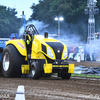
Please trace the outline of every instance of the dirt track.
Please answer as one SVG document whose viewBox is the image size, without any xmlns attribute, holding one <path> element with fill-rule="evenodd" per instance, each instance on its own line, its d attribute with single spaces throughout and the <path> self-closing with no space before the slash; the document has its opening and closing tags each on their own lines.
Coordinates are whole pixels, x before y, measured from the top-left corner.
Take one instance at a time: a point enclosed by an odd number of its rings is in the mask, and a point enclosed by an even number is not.
<svg viewBox="0 0 100 100">
<path fill-rule="evenodd" d="M 14 100 L 16 93 L 16 92 L 18 85 L 24 85 L 25 87 L 25 96 L 26 100 L 100 100 L 100 80 L 96 79 L 97 80 L 83 79 L 79 79 L 71 77 L 71 79 L 69 80 L 63 80 L 60 78 L 56 77 L 46 78 L 42 78 L 39 80 L 33 80 L 30 78 L 8 78 L 0 77 L 0 100 Z M 79 62 L 78 64 L 80 65 Z"/>
</svg>

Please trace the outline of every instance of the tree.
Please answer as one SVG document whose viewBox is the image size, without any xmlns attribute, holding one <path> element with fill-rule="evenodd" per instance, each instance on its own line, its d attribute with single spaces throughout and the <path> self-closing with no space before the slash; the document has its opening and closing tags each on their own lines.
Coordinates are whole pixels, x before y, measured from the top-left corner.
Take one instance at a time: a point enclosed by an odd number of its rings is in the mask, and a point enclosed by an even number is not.
<svg viewBox="0 0 100 100">
<path fill-rule="evenodd" d="M 13 33 L 18 33 L 18 28 L 19 30 L 20 26 L 21 19 L 16 17 L 17 11 L 16 13 L 16 9 L 13 8 L 13 9 L 5 7 L 6 6 L 0 6 L 0 38 L 9 38 L 12 32 Z"/>
<path fill-rule="evenodd" d="M 81 37 L 81 40 L 85 40 L 86 42 L 88 30 L 88 16 L 85 15 L 84 10 L 86 8 L 87 0 L 77 0 L 79 1 L 75 0 L 40 0 L 38 5 L 32 5 L 31 10 L 32 8 L 33 12 L 31 16 L 30 20 L 34 19 L 37 20 L 42 21 L 47 24 L 49 24 L 49 27 L 52 27 L 53 26 L 52 30 L 54 30 L 54 28 L 57 28 L 57 24 L 55 24 L 56 22 L 54 21 L 54 17 L 57 16 L 63 16 L 64 18 L 64 22 L 61 23 L 61 25 L 63 32 L 62 34 L 68 35 L 72 34 L 73 35 L 77 34 L 78 35 Z M 100 31 L 99 24 L 100 20 L 99 22 L 100 15 L 98 15 L 96 16 L 97 20 L 96 25 L 98 29 L 95 29 L 97 30 L 99 29 Z M 99 0 L 97 5 L 100 9 L 100 3 Z"/>
</svg>

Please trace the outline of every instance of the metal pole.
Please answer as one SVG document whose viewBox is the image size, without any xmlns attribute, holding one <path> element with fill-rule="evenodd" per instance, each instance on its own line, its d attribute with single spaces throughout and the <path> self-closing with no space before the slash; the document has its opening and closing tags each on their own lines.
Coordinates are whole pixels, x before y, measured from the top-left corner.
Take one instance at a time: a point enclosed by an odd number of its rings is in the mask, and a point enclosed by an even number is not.
<svg viewBox="0 0 100 100">
<path fill-rule="evenodd" d="M 25 26 L 26 20 L 25 15 L 22 15 L 22 17 L 24 20 L 24 29 L 25 31 Z"/>
<path fill-rule="evenodd" d="M 87 0 L 87 9 L 85 9 L 86 14 L 89 14 L 88 25 L 88 39 L 87 37 L 88 42 L 90 45 L 94 44 L 95 46 L 95 20 L 94 16 L 96 13 L 97 15 L 99 11 L 100 10 L 96 8 L 96 6 L 97 0 Z"/>
<path fill-rule="evenodd" d="M 55 17 L 55 20 L 58 21 L 58 36 L 60 36 L 60 21 L 63 21 L 64 20 L 63 17 Z"/>
<path fill-rule="evenodd" d="M 24 14 L 24 11 L 22 11 L 22 17 L 24 20 L 24 31 L 25 29 L 26 17 Z"/>
<path fill-rule="evenodd" d="M 26 17 L 25 19 L 26 16 L 24 14 L 24 31 L 25 29 Z"/>
<path fill-rule="evenodd" d="M 60 21 L 58 17 L 58 35 L 60 35 Z"/>
</svg>

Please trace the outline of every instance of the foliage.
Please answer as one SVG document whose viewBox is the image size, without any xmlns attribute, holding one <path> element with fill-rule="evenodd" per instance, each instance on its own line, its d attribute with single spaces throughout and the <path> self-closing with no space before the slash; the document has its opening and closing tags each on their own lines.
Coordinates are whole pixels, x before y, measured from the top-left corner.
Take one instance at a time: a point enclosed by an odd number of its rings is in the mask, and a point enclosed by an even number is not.
<svg viewBox="0 0 100 100">
<path fill-rule="evenodd" d="M 12 32 L 13 33 L 17 33 L 19 28 L 20 28 L 20 25 L 21 19 L 16 17 L 15 15 L 17 14 L 16 10 L 14 9 L 8 8 L 4 6 L 0 6 L 0 38 L 9 38 Z"/>
<path fill-rule="evenodd" d="M 31 20 L 35 19 L 36 20 L 42 21 L 47 24 L 49 24 L 49 27 L 52 27 L 53 26 L 52 30 L 55 30 L 53 29 L 57 28 L 57 24 L 54 20 L 54 17 L 59 16 L 63 16 L 64 18 L 64 22 L 61 22 L 61 26 L 62 30 L 66 31 L 60 34 L 63 34 L 68 35 L 73 34 L 71 35 L 75 34 L 80 35 L 82 41 L 87 39 L 88 27 L 87 29 L 88 25 L 88 15 L 85 15 L 84 10 L 85 9 L 87 4 L 87 0 L 77 0 L 79 1 L 75 0 L 39 0 L 39 4 L 35 5 L 32 5 L 31 10 L 32 8 L 33 12 L 30 19 Z M 96 31 L 100 30 L 99 25 L 100 27 L 99 23 L 100 15 L 96 15 L 97 20 L 96 23 L 96 27 L 97 25 Z M 100 8 L 100 4 L 99 0 L 97 0 L 98 2 L 97 6 L 99 7 L 97 8 Z M 66 32 L 67 30 L 67 34 Z"/>
<path fill-rule="evenodd" d="M 72 74 L 71 76 L 75 77 L 79 77 L 92 78 L 100 78 L 100 75 L 98 75 L 92 74 L 94 75 L 90 74 L 92 75 L 84 74 Z"/>
</svg>

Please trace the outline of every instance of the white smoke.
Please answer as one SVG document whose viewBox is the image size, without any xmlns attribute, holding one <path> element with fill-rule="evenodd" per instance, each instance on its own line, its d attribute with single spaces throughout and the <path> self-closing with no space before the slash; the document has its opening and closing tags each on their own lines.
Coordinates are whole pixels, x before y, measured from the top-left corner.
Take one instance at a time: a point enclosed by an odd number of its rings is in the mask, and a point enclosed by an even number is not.
<svg viewBox="0 0 100 100">
<path fill-rule="evenodd" d="M 45 34 L 43 33 L 47 31 L 46 28 L 47 27 L 50 25 L 46 25 L 42 22 L 37 20 L 32 20 L 34 21 L 28 21 L 25 25 L 26 26 L 30 24 L 33 24 L 36 28 L 40 35 L 41 34 Z M 24 25 L 19 29 L 19 36 L 21 36 L 23 34 L 24 30 Z"/>
<path fill-rule="evenodd" d="M 32 21 L 28 21 L 25 25 L 26 26 L 30 24 L 33 24 L 36 28 L 39 33 L 39 34 L 43 35 L 45 31 L 46 32 L 47 32 L 52 36 L 54 37 L 52 38 L 54 38 L 66 44 L 67 45 L 71 44 L 72 46 L 76 46 L 76 45 L 80 46 L 84 46 L 83 47 L 87 44 L 81 41 L 81 37 L 77 34 L 77 31 L 76 33 L 73 27 L 73 30 L 74 33 L 72 33 L 71 28 L 70 30 L 67 23 L 63 23 L 63 26 L 66 28 L 62 28 L 61 26 L 61 31 L 59 36 L 57 37 L 58 36 L 54 36 L 52 35 L 55 34 L 57 35 L 58 31 L 58 29 L 52 30 L 52 28 L 49 28 L 49 30 L 47 30 L 49 25 L 48 23 L 47 25 L 40 21 L 34 20 Z M 19 32 L 19 36 L 21 36 L 23 34 L 24 30 L 24 24 L 20 29 Z M 100 50 L 100 46 L 96 45 L 98 46 L 94 46 L 93 50 L 95 47 L 95 52 L 97 52 L 100 56 L 99 52 Z M 91 50 L 92 52 L 92 47 Z"/>
<path fill-rule="evenodd" d="M 28 21 L 25 25 L 26 26 L 30 24 L 33 24 L 36 28 L 39 34 L 42 35 L 45 33 L 43 32 L 48 32 L 49 34 L 49 36 L 51 36 L 56 39 L 66 44 L 67 46 L 70 42 L 72 45 L 79 45 L 83 44 L 81 41 L 81 37 L 79 35 L 73 34 L 71 32 L 69 28 L 68 29 L 68 24 L 67 23 L 63 23 L 63 25 L 60 30 L 62 30 L 60 32 L 60 36 L 57 37 L 58 31 L 58 29 L 52 30 L 51 26 L 49 29 L 48 26 L 49 28 L 49 24 L 45 24 L 41 21 L 35 20 L 31 20 L 33 21 Z M 19 35 L 21 38 L 22 33 L 23 35 L 24 29 L 24 24 L 20 29 L 19 31 Z M 63 28 L 64 25 L 65 28 Z M 62 23 L 61 24 L 62 26 Z"/>
</svg>

